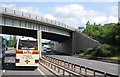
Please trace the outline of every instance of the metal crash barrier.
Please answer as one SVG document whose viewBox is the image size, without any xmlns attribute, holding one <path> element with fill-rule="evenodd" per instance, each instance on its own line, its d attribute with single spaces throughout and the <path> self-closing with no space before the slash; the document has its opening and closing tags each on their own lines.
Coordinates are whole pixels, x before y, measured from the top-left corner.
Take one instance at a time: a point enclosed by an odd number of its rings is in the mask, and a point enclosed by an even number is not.
<svg viewBox="0 0 120 77">
<path fill-rule="evenodd" d="M 70 71 L 77 73 L 75 74 L 79 74 L 80 77 L 82 76 L 87 77 L 92 77 L 90 76 L 95 77 L 119 77 L 119 76 L 111 74 L 106 72 L 100 71 L 96 69 L 93 69 L 88 67 L 82 66 L 75 64 L 65 61 L 61 60 L 48 56 L 43 56 L 42 58 L 46 60 L 51 62 L 52 63 L 65 68 L 64 70 L 65 72 L 66 70 L 65 69 L 72 70 Z"/>
<path fill-rule="evenodd" d="M 65 68 L 58 65 L 49 61 L 45 59 L 46 58 L 42 56 L 42 58 L 40 58 L 40 62 L 44 64 L 46 66 L 54 70 L 55 72 L 56 70 L 58 74 L 56 75 L 58 76 L 62 77 L 60 76 L 66 77 L 64 76 L 73 77 L 85 77 L 81 75 L 80 74 L 75 72 L 68 69 L 65 69 Z"/>
</svg>

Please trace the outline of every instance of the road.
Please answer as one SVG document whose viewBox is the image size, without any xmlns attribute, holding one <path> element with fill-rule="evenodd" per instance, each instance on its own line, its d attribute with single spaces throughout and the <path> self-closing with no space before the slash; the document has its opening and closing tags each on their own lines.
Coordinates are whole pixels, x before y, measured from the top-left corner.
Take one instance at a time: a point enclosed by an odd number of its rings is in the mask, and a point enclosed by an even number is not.
<svg viewBox="0 0 120 77">
<path fill-rule="evenodd" d="M 3 65 L 4 65 L 4 69 L 2 71 L 2 77 L 29 77 L 27 76 L 32 77 L 44 77 L 53 76 L 54 74 L 49 71 L 42 66 L 40 64 L 39 67 L 37 69 L 27 68 L 21 68 L 23 67 L 19 68 L 17 67 L 16 69 L 14 62 L 15 64 L 15 52 L 13 51 L 6 51 L 6 53 L 5 60 L 3 61 L 5 61 Z"/>
<path fill-rule="evenodd" d="M 79 58 L 69 56 L 57 55 L 46 55 L 49 56 L 65 61 L 70 62 L 75 64 L 84 66 L 96 69 L 102 71 L 113 74 L 114 75 L 116 75 L 120 76 L 120 72 L 120 71 L 117 70 L 120 70 L 120 65 L 111 63 L 101 62 L 100 61 L 90 60 Z M 119 74 L 119 75 L 118 75 L 118 74 Z"/>
</svg>

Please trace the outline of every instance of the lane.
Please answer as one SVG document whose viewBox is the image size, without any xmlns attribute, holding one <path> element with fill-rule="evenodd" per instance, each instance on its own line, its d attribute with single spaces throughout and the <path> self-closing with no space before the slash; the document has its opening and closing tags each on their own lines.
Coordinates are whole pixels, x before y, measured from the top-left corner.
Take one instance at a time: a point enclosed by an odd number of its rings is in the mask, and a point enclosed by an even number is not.
<svg viewBox="0 0 120 77">
<path fill-rule="evenodd" d="M 103 71 L 109 73 L 116 75 L 119 75 L 119 73 L 118 69 L 120 68 L 120 65 L 116 64 L 103 62 L 92 60 L 90 60 L 79 58 L 74 57 L 70 56 L 54 55 L 46 55 L 49 56 L 62 60 L 76 64 L 88 67 L 92 68 Z"/>
<path fill-rule="evenodd" d="M 33 76 L 42 75 L 37 69 L 33 70 L 29 70 L 23 69 L 25 70 L 6 70 L 3 72 L 3 76 L 7 75 L 11 76 L 9 75 L 19 75 L 17 76 L 21 75 L 23 77 L 27 76 L 25 75 L 29 76 Z"/>
<path fill-rule="evenodd" d="M 45 68 L 43 66 L 39 65 L 39 67 L 35 69 L 31 68 L 20 67 L 20 68 L 15 67 L 15 56 L 13 55 L 14 53 L 10 51 L 8 51 L 7 54 L 6 58 L 5 56 L 4 66 L 4 70 L 2 70 L 2 77 L 43 77 L 54 76 L 54 74 L 49 71 Z"/>
<path fill-rule="evenodd" d="M 0 58 L 0 77 L 2 76 L 2 58 Z"/>
<path fill-rule="evenodd" d="M 2 57 L 3 57 L 3 53 L 2 52 L 3 51 L 2 48 L 0 48 L 0 77 L 2 76 Z M 1 47 L 1 46 L 0 46 Z"/>
</svg>

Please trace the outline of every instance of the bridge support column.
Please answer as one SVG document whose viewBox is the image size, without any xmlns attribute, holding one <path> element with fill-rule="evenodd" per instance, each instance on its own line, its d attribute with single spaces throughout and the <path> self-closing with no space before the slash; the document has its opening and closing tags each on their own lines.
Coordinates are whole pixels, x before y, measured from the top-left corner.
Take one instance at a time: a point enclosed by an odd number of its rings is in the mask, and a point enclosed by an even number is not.
<svg viewBox="0 0 120 77">
<path fill-rule="evenodd" d="M 42 36 L 42 31 L 40 29 L 38 32 L 37 30 L 37 34 L 38 44 L 38 49 L 40 52 L 39 56 L 41 57 L 42 44 L 41 42 Z"/>
</svg>

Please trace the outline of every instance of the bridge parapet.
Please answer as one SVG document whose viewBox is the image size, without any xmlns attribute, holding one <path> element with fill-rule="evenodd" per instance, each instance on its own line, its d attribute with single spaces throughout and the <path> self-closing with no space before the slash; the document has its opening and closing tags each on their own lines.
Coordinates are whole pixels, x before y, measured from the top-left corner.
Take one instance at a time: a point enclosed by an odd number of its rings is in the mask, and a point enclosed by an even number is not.
<svg viewBox="0 0 120 77">
<path fill-rule="evenodd" d="M 45 23 L 46 23 L 59 27 L 72 31 L 76 31 L 74 30 L 76 29 L 63 23 L 61 23 L 57 21 L 52 20 L 45 18 L 35 15 L 28 13 L 23 12 L 18 10 L 14 10 L 9 8 L 4 7 L 0 7 L 1 11 L 0 9 L 0 13 L 5 14 L 14 15 L 12 16 L 17 16 L 29 19 L 39 21 Z"/>
</svg>

